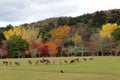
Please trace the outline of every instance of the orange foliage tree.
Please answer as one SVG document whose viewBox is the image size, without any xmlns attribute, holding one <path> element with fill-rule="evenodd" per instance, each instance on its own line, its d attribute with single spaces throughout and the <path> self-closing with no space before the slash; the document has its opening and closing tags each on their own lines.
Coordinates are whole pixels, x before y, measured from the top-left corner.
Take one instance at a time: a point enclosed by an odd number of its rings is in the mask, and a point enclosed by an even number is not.
<svg viewBox="0 0 120 80">
<path fill-rule="evenodd" d="M 48 41 L 46 42 L 45 42 L 43 46 L 41 48 L 41 52 L 42 56 L 56 56 L 58 52 L 57 50 L 57 46 L 55 44 Z"/>
<path fill-rule="evenodd" d="M 59 45 L 62 44 L 63 40 L 67 37 L 70 31 L 70 27 L 66 25 L 62 26 L 61 26 L 57 28 L 52 29 L 50 32 L 51 36 L 50 40 L 54 42 L 57 46 L 61 46 Z"/>
</svg>

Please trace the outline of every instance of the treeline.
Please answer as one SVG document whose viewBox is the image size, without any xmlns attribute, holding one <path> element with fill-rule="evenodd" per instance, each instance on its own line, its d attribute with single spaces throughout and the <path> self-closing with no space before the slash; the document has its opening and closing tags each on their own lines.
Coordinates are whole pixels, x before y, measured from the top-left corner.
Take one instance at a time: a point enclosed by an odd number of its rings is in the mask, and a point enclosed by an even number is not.
<svg viewBox="0 0 120 80">
<path fill-rule="evenodd" d="M 73 17 L 66 17 L 50 18 L 43 21 L 40 21 L 29 24 L 26 23 L 18 26 L 7 25 L 6 27 L 1 27 L 0 30 L 0 43 L 1 47 L 0 48 L 1 49 L 7 50 L 7 55 L 8 53 L 10 57 L 23 56 L 35 57 L 36 56 L 70 56 L 74 55 L 78 56 L 93 55 L 120 55 L 120 50 L 119 52 L 120 47 L 119 43 L 120 41 L 120 37 L 119 39 L 120 33 L 120 26 L 119 28 L 120 22 L 120 11 L 118 10 L 110 10 L 108 11 L 98 11 L 94 13 L 90 14 L 85 14 L 81 16 Z M 1 54 L 5 51 L 1 51 L 0 57 L 6 54 Z"/>
<path fill-rule="evenodd" d="M 43 21 L 40 21 L 29 24 L 27 24 L 27 23 L 20 25 L 24 27 L 31 26 L 43 28 L 44 29 L 40 29 L 42 30 L 40 31 L 43 36 L 44 36 L 46 32 L 49 32 L 49 30 L 55 27 L 60 26 L 67 25 L 72 26 L 76 28 L 82 26 L 86 26 L 90 28 L 101 28 L 102 25 L 108 23 L 117 23 L 119 26 L 120 22 L 120 10 L 118 9 L 114 9 L 116 10 L 101 11 L 96 11 L 95 13 L 89 14 L 90 13 L 79 16 L 75 17 L 66 17 L 50 18 Z M 10 24 L 5 27 L 1 27 L 0 29 L 1 39 L 3 38 L 4 39 L 2 36 L 2 32 L 5 30 L 9 30 L 9 29 L 14 27 Z"/>
</svg>

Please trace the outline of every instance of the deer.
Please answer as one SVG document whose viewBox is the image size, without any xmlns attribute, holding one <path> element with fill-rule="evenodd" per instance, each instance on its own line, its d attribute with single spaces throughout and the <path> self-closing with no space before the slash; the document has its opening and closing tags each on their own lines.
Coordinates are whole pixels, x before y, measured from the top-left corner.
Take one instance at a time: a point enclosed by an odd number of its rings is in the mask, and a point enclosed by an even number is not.
<svg viewBox="0 0 120 80">
<path fill-rule="evenodd" d="M 31 66 L 32 65 L 32 61 L 30 60 L 28 60 L 28 62 Z"/>
<path fill-rule="evenodd" d="M 18 61 L 14 63 L 16 64 L 14 65 L 18 65 L 16 66 L 20 65 L 19 61 Z"/>
<path fill-rule="evenodd" d="M 85 58 L 82 59 L 85 61 L 87 61 L 87 59 Z"/>
<path fill-rule="evenodd" d="M 69 62 L 66 60 L 63 61 L 67 64 Z"/>
</svg>

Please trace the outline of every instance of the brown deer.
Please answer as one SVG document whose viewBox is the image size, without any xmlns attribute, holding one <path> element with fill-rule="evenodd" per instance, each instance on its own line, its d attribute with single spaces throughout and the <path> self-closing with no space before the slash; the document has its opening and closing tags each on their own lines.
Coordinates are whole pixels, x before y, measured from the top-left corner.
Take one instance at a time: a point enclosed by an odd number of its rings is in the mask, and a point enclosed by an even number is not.
<svg viewBox="0 0 120 80">
<path fill-rule="evenodd" d="M 8 66 L 8 61 L 3 61 L 3 65 Z"/>
<path fill-rule="evenodd" d="M 69 62 L 66 60 L 63 61 L 67 64 Z"/>
<path fill-rule="evenodd" d="M 87 59 L 85 58 L 82 59 L 85 61 L 87 61 Z"/>
<path fill-rule="evenodd" d="M 88 59 L 92 61 L 94 59 L 92 58 L 94 57 Z"/>
<path fill-rule="evenodd" d="M 31 66 L 32 65 L 32 61 L 30 60 L 28 60 L 28 62 Z"/>
<path fill-rule="evenodd" d="M 75 63 L 75 60 L 74 59 L 69 62 L 71 63 Z"/>
<path fill-rule="evenodd" d="M 75 61 L 78 62 L 80 61 L 79 58 L 76 58 Z"/>
<path fill-rule="evenodd" d="M 35 63 L 35 65 L 38 65 L 39 61 L 38 59 Z"/>
<path fill-rule="evenodd" d="M 20 64 L 18 60 L 16 63 L 15 61 L 15 65 L 19 66 Z"/>
</svg>

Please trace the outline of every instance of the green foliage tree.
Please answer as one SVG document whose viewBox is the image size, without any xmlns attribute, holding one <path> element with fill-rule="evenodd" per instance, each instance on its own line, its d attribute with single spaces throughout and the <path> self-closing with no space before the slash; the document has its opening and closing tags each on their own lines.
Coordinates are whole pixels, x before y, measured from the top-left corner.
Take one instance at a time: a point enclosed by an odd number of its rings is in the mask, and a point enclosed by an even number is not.
<svg viewBox="0 0 120 80">
<path fill-rule="evenodd" d="M 79 23 L 89 24 L 91 22 L 92 16 L 91 14 L 84 14 L 84 15 L 76 17 L 76 22 Z"/>
<path fill-rule="evenodd" d="M 120 41 L 120 28 L 118 28 L 114 30 L 111 34 L 115 39 L 116 41 Z"/>
<path fill-rule="evenodd" d="M 63 18 L 61 17 L 59 18 L 58 18 L 57 22 L 57 26 L 61 26 L 66 25 L 68 21 L 67 18 Z"/>
<path fill-rule="evenodd" d="M 95 12 L 95 13 L 91 22 L 91 25 L 94 27 L 100 27 L 104 24 L 105 24 L 107 19 L 107 15 L 102 11 L 98 12 L 99 11 Z"/>
<path fill-rule="evenodd" d="M 41 26 L 40 30 L 39 31 L 39 35 L 43 36 L 41 37 L 43 38 L 47 38 L 45 37 L 50 38 L 50 34 L 49 31 L 54 27 L 52 23 L 47 24 L 49 25 L 45 25 Z"/>
<path fill-rule="evenodd" d="M 64 47 L 75 46 L 74 42 L 71 40 L 67 41 L 64 42 Z"/>
<path fill-rule="evenodd" d="M 116 23 L 116 22 L 118 18 L 117 19 L 118 15 L 117 13 L 113 13 L 111 17 L 108 19 L 108 23 Z"/>
<path fill-rule="evenodd" d="M 3 28 L 0 28 L 0 44 L 1 46 L 1 41 L 5 40 L 5 35 L 4 37 L 3 30 L 4 32 Z"/>
<path fill-rule="evenodd" d="M 11 57 L 18 57 L 22 55 L 25 51 L 26 50 L 29 48 L 29 43 L 25 40 L 23 40 L 21 36 L 18 36 L 15 35 L 11 36 L 12 37 L 8 40 L 7 41 L 7 47 L 6 45 L 9 55 L 10 53 Z"/>
<path fill-rule="evenodd" d="M 6 26 L 6 30 L 13 29 L 13 26 L 10 24 Z"/>
<path fill-rule="evenodd" d="M 116 11 L 111 11 L 112 14 L 108 20 L 108 23 L 115 23 L 120 24 L 120 12 Z"/>
<path fill-rule="evenodd" d="M 71 26 L 71 25 L 75 25 L 77 23 L 76 18 L 74 18 L 70 17 L 67 24 Z"/>
<path fill-rule="evenodd" d="M 95 31 L 95 28 L 86 27 L 82 33 L 81 34 L 82 39 L 86 41 L 89 41 L 90 40 L 90 36 L 94 33 L 92 32 Z"/>
</svg>

